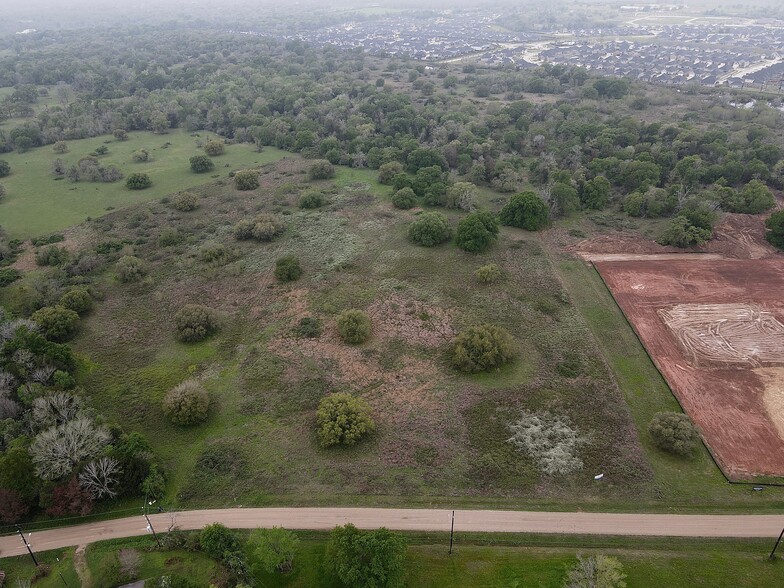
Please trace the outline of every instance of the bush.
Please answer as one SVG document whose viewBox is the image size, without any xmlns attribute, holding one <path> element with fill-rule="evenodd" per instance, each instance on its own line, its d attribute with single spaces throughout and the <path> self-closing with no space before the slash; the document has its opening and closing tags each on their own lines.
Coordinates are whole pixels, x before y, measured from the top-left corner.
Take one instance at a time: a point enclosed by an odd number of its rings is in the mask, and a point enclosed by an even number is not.
<svg viewBox="0 0 784 588">
<path fill-rule="evenodd" d="M 294 532 L 278 527 L 273 527 L 269 529 L 258 529 L 251 532 L 248 543 L 253 554 L 261 569 L 268 573 L 278 572 L 285 573 L 292 569 L 294 557 L 300 541 Z"/>
<path fill-rule="evenodd" d="M 343 311 L 338 319 L 337 324 L 340 336 L 346 343 L 353 344 L 360 344 L 366 341 L 370 338 L 372 330 L 370 318 L 364 312 L 354 309 Z"/>
<path fill-rule="evenodd" d="M 607 588 L 626 588 L 626 583 L 623 579 L 627 577 L 623 572 L 623 565 L 616 558 L 600 554 L 585 558 L 577 555 L 577 562 L 568 571 L 567 576 L 563 584 L 564 588 L 584 588 L 588 587 Z"/>
<path fill-rule="evenodd" d="M 161 231 L 158 237 L 157 242 L 159 246 L 164 247 L 172 246 L 179 244 L 183 240 L 183 236 L 176 227 L 166 226 Z"/>
<path fill-rule="evenodd" d="M 69 254 L 65 248 L 60 248 L 53 245 L 43 248 L 36 252 L 35 259 L 36 264 L 40 266 L 57 266 L 67 261 Z"/>
<path fill-rule="evenodd" d="M 476 253 L 485 251 L 497 237 L 499 232 L 499 226 L 498 221 L 494 215 L 486 211 L 470 213 L 463 219 L 459 222 L 456 234 L 456 243 L 458 247 L 468 252 Z"/>
<path fill-rule="evenodd" d="M 662 450 L 678 455 L 689 456 L 695 451 L 698 441 L 697 432 L 687 415 L 680 413 L 662 412 L 654 415 L 648 426 L 648 430 L 655 445 Z"/>
<path fill-rule="evenodd" d="M 83 288 L 75 288 L 66 293 L 60 298 L 59 305 L 65 308 L 73 311 L 80 315 L 87 313 L 93 308 L 93 300 L 87 289 L 82 287 Z"/>
<path fill-rule="evenodd" d="M 295 281 L 301 277 L 302 273 L 302 269 L 299 260 L 296 256 L 289 255 L 291 256 L 285 256 L 276 260 L 276 264 L 274 272 L 275 277 L 281 282 L 286 282 Z"/>
<path fill-rule="evenodd" d="M 225 146 L 223 141 L 217 140 L 208 140 L 203 146 L 205 153 L 209 156 L 217 156 L 222 155 L 225 151 Z"/>
<path fill-rule="evenodd" d="M 206 243 L 200 247 L 198 254 L 199 260 L 205 263 L 216 265 L 222 265 L 229 262 L 233 256 L 231 251 L 225 245 L 218 243 Z"/>
<path fill-rule="evenodd" d="M 209 406 L 209 397 L 207 392 L 197 380 L 186 380 L 168 392 L 163 401 L 163 411 L 167 418 L 175 424 L 183 426 L 193 425 L 204 421 L 207 417 Z"/>
<path fill-rule="evenodd" d="M 475 275 L 478 281 L 483 284 L 489 284 L 494 283 L 500 280 L 502 276 L 502 273 L 499 267 L 495 264 L 490 264 L 479 267 L 476 271 Z"/>
<path fill-rule="evenodd" d="M 323 194 L 314 190 L 312 190 L 305 193 L 300 197 L 298 205 L 303 209 L 314 209 L 323 206 L 326 202 Z"/>
<path fill-rule="evenodd" d="M 379 183 L 386 185 L 390 185 L 396 175 L 404 173 L 404 169 L 402 164 L 396 161 L 383 164 L 379 167 L 378 178 Z"/>
<path fill-rule="evenodd" d="M 404 538 L 400 535 L 383 528 L 367 531 L 360 531 L 353 524 L 348 524 L 343 527 L 337 527 L 332 531 L 327 548 L 327 565 L 331 571 L 346 588 L 398 588 L 403 586 L 403 575 L 406 547 Z"/>
<path fill-rule="evenodd" d="M 195 173 L 205 173 L 211 171 L 214 167 L 214 163 L 208 156 L 204 155 L 197 155 L 192 157 L 191 157 L 189 161 L 191 170 Z"/>
<path fill-rule="evenodd" d="M 603 209 L 608 205 L 612 189 L 610 182 L 603 176 L 598 176 L 584 183 L 580 193 L 580 202 L 587 208 L 597 210 Z"/>
<path fill-rule="evenodd" d="M 183 342 L 197 342 L 206 338 L 217 330 L 217 321 L 213 311 L 209 308 L 205 306 L 196 304 L 189 304 L 184 306 L 176 313 L 174 318 L 177 338 Z"/>
<path fill-rule="evenodd" d="M 132 153 L 132 159 L 137 163 L 141 163 L 149 161 L 150 158 L 149 153 L 146 149 L 140 149 Z"/>
<path fill-rule="evenodd" d="M 130 174 L 126 180 L 126 185 L 129 189 L 134 190 L 140 190 L 145 189 L 151 186 L 152 182 L 148 174 L 144 173 L 137 173 L 139 172 Z"/>
<path fill-rule="evenodd" d="M 569 474 L 582 469 L 584 464 L 578 453 L 579 449 L 588 442 L 573 426 L 567 417 L 557 416 L 547 412 L 532 412 L 523 410 L 519 419 L 509 426 L 511 436 L 508 440 L 516 449 L 529 455 L 537 464 L 540 471 L 546 475 Z"/>
<path fill-rule="evenodd" d="M 113 136 L 119 141 L 125 141 L 128 139 L 128 135 L 126 130 L 124 129 L 115 129 L 113 132 Z"/>
<path fill-rule="evenodd" d="M 1 200 L 5 196 L 7 192 L 5 186 L 1 184 L 0 185 L 0 198 Z"/>
<path fill-rule="evenodd" d="M 11 173 L 11 169 L 10 165 L 7 161 L 3 160 L 0 160 L 0 177 L 4 177 L 9 175 Z"/>
<path fill-rule="evenodd" d="M 66 340 L 75 332 L 79 320 L 79 316 L 75 311 L 60 306 L 42 308 L 32 314 L 31 319 L 40 326 L 45 337 L 50 340 L 60 342 Z"/>
<path fill-rule="evenodd" d="M 282 218 L 276 215 L 263 213 L 252 219 L 244 219 L 235 226 L 234 235 L 239 240 L 255 239 L 261 241 L 270 241 L 285 230 L 285 224 Z"/>
<path fill-rule="evenodd" d="M 147 267 L 144 261 L 134 256 L 124 256 L 119 259 L 116 265 L 117 272 L 120 280 L 126 283 L 137 282 L 143 278 L 147 273 Z"/>
<path fill-rule="evenodd" d="M 328 160 L 317 160 L 311 164 L 308 170 L 308 176 L 310 180 L 320 180 L 333 178 L 335 174 L 334 166 Z"/>
<path fill-rule="evenodd" d="M 258 188 L 260 184 L 259 181 L 259 173 L 255 170 L 249 169 L 247 170 L 241 170 L 236 172 L 234 176 L 234 182 L 236 190 L 247 191 L 254 190 Z"/>
<path fill-rule="evenodd" d="M 198 208 L 199 204 L 199 198 L 195 193 L 185 191 L 178 194 L 173 198 L 172 204 L 175 209 L 183 212 L 192 211 Z"/>
<path fill-rule="evenodd" d="M 364 436 L 371 433 L 375 430 L 375 424 L 371 416 L 371 410 L 367 402 L 348 393 L 336 393 L 323 398 L 319 405 L 317 412 L 318 434 L 320 445 L 325 448 L 337 445 L 353 446 Z"/>
<path fill-rule="evenodd" d="M 9 285 L 15 281 L 21 278 L 22 273 L 18 270 L 11 268 L 0 268 L 0 287 L 4 287 Z"/>
<path fill-rule="evenodd" d="M 477 190 L 475 185 L 469 182 L 458 182 L 447 189 L 445 201 L 446 208 L 454 209 L 458 209 L 466 211 L 471 211 L 475 206 Z"/>
<path fill-rule="evenodd" d="M 235 532 L 220 523 L 215 523 L 205 527 L 201 532 L 200 537 L 200 547 L 203 552 L 214 559 L 221 562 L 226 552 L 232 553 L 240 550 L 240 544 Z"/>
<path fill-rule="evenodd" d="M 512 337 L 505 329 L 492 325 L 472 326 L 455 338 L 452 351 L 452 364 L 459 370 L 470 373 L 486 371 L 499 367 L 513 358 L 515 345 Z"/>
<path fill-rule="evenodd" d="M 53 150 L 54 152 L 59 154 L 63 154 L 68 152 L 68 147 L 66 142 L 64 141 L 56 141 L 53 145 Z"/>
<path fill-rule="evenodd" d="M 443 214 L 436 212 L 425 212 L 420 215 L 409 228 L 408 236 L 411 241 L 421 246 L 430 247 L 446 242 L 451 238 L 452 232 L 447 219 Z"/>
<path fill-rule="evenodd" d="M 775 212 L 767 219 L 765 224 L 767 229 L 766 238 L 771 244 L 780 249 L 784 249 L 784 210 L 780 210 Z"/>
<path fill-rule="evenodd" d="M 509 201 L 502 209 L 498 215 L 502 224 L 525 229 L 531 231 L 535 231 L 542 228 L 547 224 L 549 211 L 545 202 L 535 192 L 523 192 L 512 196 Z"/>
<path fill-rule="evenodd" d="M 735 198 L 722 203 L 723 208 L 730 212 L 757 214 L 767 211 L 775 206 L 775 198 L 765 184 L 758 180 L 752 180 L 744 186 L 740 192 L 736 193 Z"/>
<path fill-rule="evenodd" d="M 408 187 L 406 187 L 396 191 L 392 198 L 392 203 L 396 208 L 405 210 L 410 209 L 416 204 L 416 195 L 412 189 Z"/>
<path fill-rule="evenodd" d="M 303 317 L 299 322 L 295 329 L 295 333 L 298 337 L 309 338 L 318 338 L 321 334 L 321 330 L 322 330 L 320 321 L 314 317 Z"/>
<path fill-rule="evenodd" d="M 693 225 L 685 215 L 681 214 L 672 219 L 660 236 L 657 242 L 663 245 L 671 245 L 682 248 L 700 245 L 704 243 L 710 239 L 712 235 L 712 230 Z"/>
</svg>

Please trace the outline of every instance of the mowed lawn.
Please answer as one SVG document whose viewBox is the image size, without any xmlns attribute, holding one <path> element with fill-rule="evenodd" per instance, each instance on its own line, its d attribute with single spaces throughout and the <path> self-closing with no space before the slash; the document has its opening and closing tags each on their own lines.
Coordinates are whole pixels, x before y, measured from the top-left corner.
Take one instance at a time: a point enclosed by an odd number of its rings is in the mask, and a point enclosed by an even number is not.
<svg viewBox="0 0 784 588">
<path fill-rule="evenodd" d="M 0 154 L 0 159 L 8 161 L 11 166 L 11 175 L 0 179 L 0 183 L 6 187 L 7 195 L 0 203 L 0 225 L 12 238 L 25 238 L 47 234 L 81 223 L 89 217 L 97 217 L 112 209 L 117 209 L 139 202 L 152 200 L 205 183 L 219 177 L 227 177 L 230 171 L 269 163 L 290 154 L 269 146 L 259 153 L 252 144 L 237 144 L 227 146 L 225 154 L 214 158 L 215 170 L 205 174 L 196 174 L 190 171 L 189 157 L 204 153 L 197 145 L 197 141 L 212 136 L 207 133 L 192 134 L 182 130 L 173 130 L 167 134 L 159 135 L 148 132 L 130 132 L 128 141 L 118 142 L 111 136 L 106 136 L 67 142 L 70 151 L 65 154 L 56 154 L 50 145 L 19 153 Z M 135 191 L 127 189 L 124 179 L 114 183 L 92 182 L 71 182 L 66 179 L 56 179 L 52 171 L 52 162 L 59 157 L 70 166 L 102 145 L 106 145 L 110 151 L 98 159 L 103 166 L 116 165 L 126 176 L 135 172 L 148 173 L 154 185 L 144 190 Z M 149 162 L 137 163 L 133 161 L 132 154 L 139 149 L 146 149 L 150 154 Z"/>
</svg>

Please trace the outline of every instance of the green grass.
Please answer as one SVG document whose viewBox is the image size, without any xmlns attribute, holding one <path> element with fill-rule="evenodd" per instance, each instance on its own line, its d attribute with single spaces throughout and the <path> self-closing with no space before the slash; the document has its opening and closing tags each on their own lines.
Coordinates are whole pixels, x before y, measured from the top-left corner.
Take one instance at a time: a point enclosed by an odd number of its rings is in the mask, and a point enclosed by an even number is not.
<svg viewBox="0 0 784 588">
<path fill-rule="evenodd" d="M 246 167 L 257 166 L 277 160 L 290 154 L 271 147 L 258 154 L 252 145 L 240 144 L 227 146 L 225 155 L 213 158 L 215 169 L 207 174 L 195 174 L 190 171 L 189 157 L 202 153 L 196 146 L 197 138 L 179 128 L 164 135 L 157 135 L 147 132 L 130 132 L 128 141 L 120 142 L 109 136 L 72 141 L 68 141 L 69 152 L 62 155 L 54 153 L 51 146 L 40 147 L 24 153 L 13 152 L 0 156 L 11 164 L 12 174 L 0 180 L 6 188 L 7 195 L 0 204 L 0 223 L 12 238 L 23 238 L 45 234 L 64 229 L 82 222 L 87 218 L 101 216 L 111 209 L 119 209 L 134 203 L 152 200 L 205 183 L 218 176 L 225 178 L 231 170 Z M 58 157 L 72 165 L 104 143 L 109 147 L 109 153 L 99 158 L 103 165 L 117 165 L 126 176 L 134 172 L 148 173 L 153 181 L 152 187 L 137 191 L 127 190 L 124 180 L 112 183 L 90 182 L 72 183 L 66 179 L 56 180 L 51 171 L 52 162 Z M 142 148 L 150 151 L 151 161 L 140 163 L 133 162 L 132 153 Z M 207 138 L 207 133 L 201 133 L 201 139 Z"/>
<path fill-rule="evenodd" d="M 623 392 L 643 447 L 655 473 L 657 495 L 671 507 L 696 506 L 713 509 L 767 507 L 780 507 L 784 502 L 784 489 L 771 487 L 762 492 L 753 492 L 749 485 L 729 485 L 705 447 L 701 445 L 695 458 L 686 459 L 670 455 L 657 449 L 652 443 L 647 433 L 648 424 L 655 413 L 663 411 L 681 411 L 679 404 L 653 363 L 596 270 L 584 261 L 564 258 L 556 261 L 556 267 L 571 298 L 586 320 L 613 373 L 618 385 Z"/>
<path fill-rule="evenodd" d="M 63 579 L 67 585 L 73 587 L 80 586 L 80 582 L 73 565 L 74 548 L 69 548 L 62 550 L 55 550 L 35 554 L 38 562 L 51 566 L 52 571 L 48 576 L 39 580 L 33 585 L 37 588 L 63 588 Z M 13 588 L 17 586 L 17 580 L 24 580 L 29 579 L 35 574 L 35 569 L 29 557 L 28 555 L 16 557 L 0 559 L 0 570 L 6 571 L 6 587 Z"/>
</svg>

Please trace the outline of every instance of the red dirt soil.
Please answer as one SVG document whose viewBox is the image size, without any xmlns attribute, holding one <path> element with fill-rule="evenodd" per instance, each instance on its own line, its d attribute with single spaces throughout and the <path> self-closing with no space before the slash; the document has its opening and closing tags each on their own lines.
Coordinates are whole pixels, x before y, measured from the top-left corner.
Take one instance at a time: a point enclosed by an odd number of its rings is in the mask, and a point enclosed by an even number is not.
<svg viewBox="0 0 784 588">
<path fill-rule="evenodd" d="M 727 476 L 734 480 L 749 479 L 758 476 L 784 476 L 784 433 L 781 429 L 782 415 L 770 414 L 771 396 L 782 393 L 782 383 L 763 379 L 760 368 L 775 368 L 769 371 L 784 373 L 776 362 L 780 354 L 761 355 L 756 365 L 740 365 L 729 360 L 699 361 L 678 343 L 678 336 L 665 324 L 663 315 L 678 305 L 727 305 L 728 316 L 736 312 L 739 305 L 749 305 L 751 316 L 759 316 L 759 312 L 784 325 L 784 264 L 782 258 L 734 260 L 693 259 L 682 260 L 596 261 L 595 266 L 683 407 L 701 431 L 709 448 Z M 704 337 L 707 345 L 717 343 L 717 348 L 732 349 L 733 337 L 722 318 L 710 318 L 689 335 Z M 783 338 L 774 344 L 780 353 L 784 345 Z M 749 331 L 742 326 L 742 336 Z"/>
</svg>

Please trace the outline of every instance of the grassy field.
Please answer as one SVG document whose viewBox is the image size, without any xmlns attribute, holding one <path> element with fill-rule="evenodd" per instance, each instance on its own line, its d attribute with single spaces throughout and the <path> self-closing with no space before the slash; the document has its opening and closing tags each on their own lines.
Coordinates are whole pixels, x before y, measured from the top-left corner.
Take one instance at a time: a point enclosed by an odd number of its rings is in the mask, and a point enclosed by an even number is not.
<svg viewBox="0 0 784 588">
<path fill-rule="evenodd" d="M 448 536 L 444 534 L 413 534 L 407 536 L 408 546 L 405 564 L 405 586 L 421 588 L 441 588 L 445 586 L 511 588 L 526 586 L 561 588 L 568 567 L 575 563 L 577 554 L 585 556 L 602 553 L 618 558 L 623 565 L 628 588 L 659 586 L 674 588 L 699 586 L 743 588 L 780 585 L 784 579 L 784 566 L 781 561 L 766 562 L 770 542 L 733 540 L 721 541 L 675 539 L 616 538 L 499 535 L 457 536 L 453 555 L 448 555 Z M 97 543 L 87 548 L 86 568 L 91 584 L 82 584 L 83 588 L 102 588 L 116 585 L 118 568 L 117 551 L 121 548 L 137 548 L 142 558 L 139 577 L 149 578 L 167 574 L 182 575 L 206 587 L 218 572 L 218 566 L 202 554 L 183 551 L 152 551 L 153 543 L 150 537 Z M 297 552 L 293 570 L 286 575 L 270 574 L 255 569 L 257 585 L 268 587 L 303 587 L 338 588 L 339 584 L 325 570 L 326 535 L 322 533 L 300 533 L 302 541 Z M 56 572 L 60 571 L 70 586 L 79 585 L 72 563 L 72 550 L 41 554 L 41 559 L 55 565 L 53 574 L 34 585 L 45 587 L 63 585 Z M 29 576 L 34 572 L 28 557 L 0 559 L 0 569 L 7 570 L 9 583 Z"/>
<path fill-rule="evenodd" d="M 113 209 L 119 209 L 134 203 L 159 199 L 163 196 L 199 185 L 218 177 L 226 177 L 231 170 L 261 165 L 291 154 L 269 147 L 259 154 L 252 145 L 240 144 L 228 146 L 224 155 L 214 158 L 215 168 L 211 173 L 201 175 L 192 173 L 189 166 L 189 157 L 201 153 L 195 142 L 208 137 L 206 132 L 197 137 L 178 129 L 161 136 L 147 132 L 130 132 L 128 141 L 120 142 L 108 136 L 72 141 L 68 141 L 69 152 L 61 155 L 53 152 L 51 146 L 40 147 L 24 153 L 13 152 L 0 156 L 11 164 L 12 174 L 0 180 L 6 188 L 7 195 L 0 204 L 0 224 L 12 238 L 22 238 L 41 235 L 64 229 L 82 222 L 89 217 L 98 217 Z M 123 180 L 112 183 L 92 182 L 73 183 L 66 179 L 56 179 L 51 170 L 53 161 L 59 157 L 70 166 L 102 145 L 107 145 L 109 153 L 99 158 L 102 165 L 115 165 L 126 175 L 135 172 L 148 173 L 153 181 L 152 188 L 136 191 L 127 189 Z M 133 162 L 132 153 L 143 148 L 149 151 L 152 160 L 142 163 Z"/>
</svg>

